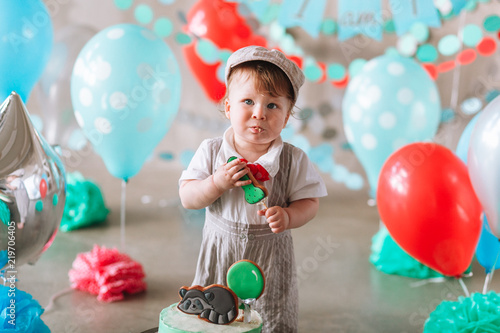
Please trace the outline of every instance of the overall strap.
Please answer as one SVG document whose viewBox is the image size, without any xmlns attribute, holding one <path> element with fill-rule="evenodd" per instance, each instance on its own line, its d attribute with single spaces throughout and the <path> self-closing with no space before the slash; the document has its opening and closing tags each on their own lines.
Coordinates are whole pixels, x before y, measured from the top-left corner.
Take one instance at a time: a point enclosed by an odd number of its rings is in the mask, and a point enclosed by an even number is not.
<svg viewBox="0 0 500 333">
<path fill-rule="evenodd" d="M 213 174 L 215 173 L 217 166 L 216 164 L 217 160 L 217 156 L 221 148 L 223 142 L 223 138 L 222 137 L 218 137 L 216 138 L 210 139 L 208 142 L 208 146 L 211 152 L 211 160 L 209 164 L 211 167 L 210 173 Z M 214 213 L 220 214 L 222 210 L 221 198 L 218 198 L 213 204 L 208 206 L 208 210 Z"/>
<path fill-rule="evenodd" d="M 290 171 L 292 164 L 292 151 L 294 146 L 288 143 L 284 142 L 282 150 L 279 159 L 279 170 L 275 177 L 273 181 L 273 186 L 270 190 L 268 201 L 268 207 L 277 206 L 286 207 L 290 204 L 287 200 L 287 188 Z"/>
</svg>

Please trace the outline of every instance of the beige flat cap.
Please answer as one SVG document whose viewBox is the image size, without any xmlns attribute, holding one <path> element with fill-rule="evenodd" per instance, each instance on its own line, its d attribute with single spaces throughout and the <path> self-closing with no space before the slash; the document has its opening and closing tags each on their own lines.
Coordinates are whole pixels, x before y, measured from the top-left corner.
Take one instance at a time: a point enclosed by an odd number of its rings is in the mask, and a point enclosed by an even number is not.
<svg viewBox="0 0 500 333">
<path fill-rule="evenodd" d="M 304 84 L 305 78 L 302 71 L 294 62 L 290 60 L 280 51 L 273 49 L 272 50 L 259 46 L 247 46 L 236 51 L 228 58 L 225 70 L 225 81 L 226 86 L 231 69 L 240 64 L 252 61 L 265 61 L 273 64 L 277 66 L 286 74 L 292 85 L 294 92 L 294 102 L 296 101 L 300 87 Z"/>
</svg>

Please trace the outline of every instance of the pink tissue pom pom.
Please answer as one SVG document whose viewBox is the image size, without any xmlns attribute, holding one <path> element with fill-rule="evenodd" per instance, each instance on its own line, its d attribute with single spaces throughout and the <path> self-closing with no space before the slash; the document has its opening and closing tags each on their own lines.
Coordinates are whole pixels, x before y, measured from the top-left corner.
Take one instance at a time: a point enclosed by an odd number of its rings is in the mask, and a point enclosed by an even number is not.
<svg viewBox="0 0 500 333">
<path fill-rule="evenodd" d="M 142 266 L 125 254 L 121 253 L 116 249 L 109 249 L 95 245 L 92 251 L 78 254 L 73 263 L 72 268 L 69 272 L 69 277 L 72 288 L 89 292 L 96 295 L 99 301 L 110 302 L 121 300 L 124 298 L 124 293 L 133 294 L 146 290 L 146 283 L 142 280 L 145 276 Z"/>
</svg>

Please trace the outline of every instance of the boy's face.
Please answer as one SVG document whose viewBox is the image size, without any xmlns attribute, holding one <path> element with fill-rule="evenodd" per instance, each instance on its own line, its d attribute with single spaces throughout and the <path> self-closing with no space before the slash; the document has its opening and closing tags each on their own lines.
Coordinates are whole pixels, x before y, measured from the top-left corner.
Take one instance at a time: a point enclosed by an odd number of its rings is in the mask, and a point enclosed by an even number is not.
<svg viewBox="0 0 500 333">
<path fill-rule="evenodd" d="M 225 101 L 225 115 L 231 122 L 235 135 L 235 144 L 240 145 L 246 144 L 261 145 L 270 144 L 278 137 L 287 123 L 290 114 L 291 102 L 286 96 L 276 96 L 274 97 L 265 92 L 256 91 L 254 78 L 241 71 L 235 73 L 230 84 L 228 97 Z"/>
</svg>

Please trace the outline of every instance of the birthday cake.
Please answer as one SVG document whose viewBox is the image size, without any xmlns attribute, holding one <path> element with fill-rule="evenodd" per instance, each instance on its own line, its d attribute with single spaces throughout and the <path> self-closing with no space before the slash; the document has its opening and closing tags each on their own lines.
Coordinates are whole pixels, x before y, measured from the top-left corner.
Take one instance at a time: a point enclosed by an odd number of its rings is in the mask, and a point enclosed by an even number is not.
<svg viewBox="0 0 500 333">
<path fill-rule="evenodd" d="M 258 312 L 251 309 L 256 300 L 263 294 L 265 282 L 262 271 L 258 265 L 248 260 L 242 260 L 235 263 L 228 269 L 227 276 L 228 286 L 214 284 L 205 287 L 201 286 L 181 287 L 179 291 L 180 301 L 165 308 L 160 313 L 158 333 L 207 332 L 241 333 L 246 332 L 257 333 L 262 331 L 262 319 Z M 243 312 L 240 308 L 244 308 Z"/>
<path fill-rule="evenodd" d="M 178 303 L 174 303 L 161 311 L 160 315 L 158 333 L 174 333 L 193 332 L 222 333 L 241 333 L 246 332 L 253 333 L 257 333 L 261 332 L 262 326 L 262 318 L 256 311 L 252 310 L 251 321 L 248 323 L 243 322 L 242 313 L 240 313 L 236 320 L 229 324 L 225 325 L 219 325 L 199 319 L 197 316 L 190 315 L 183 312 L 178 309 Z"/>
</svg>

